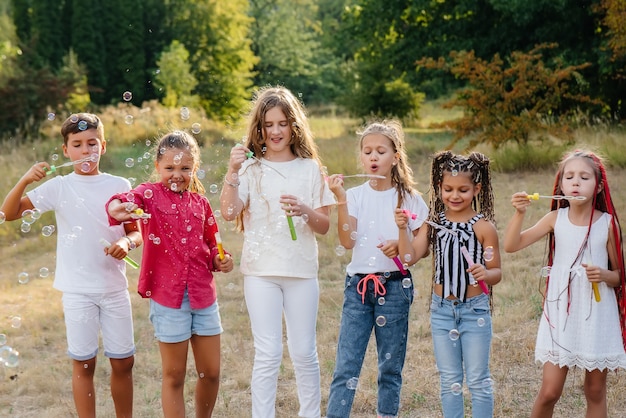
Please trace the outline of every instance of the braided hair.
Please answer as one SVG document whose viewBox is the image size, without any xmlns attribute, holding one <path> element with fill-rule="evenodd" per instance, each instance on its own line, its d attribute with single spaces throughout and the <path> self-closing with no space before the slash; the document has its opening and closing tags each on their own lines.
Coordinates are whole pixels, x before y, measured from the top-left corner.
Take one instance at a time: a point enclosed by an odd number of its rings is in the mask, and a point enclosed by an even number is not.
<svg viewBox="0 0 626 418">
<path fill-rule="evenodd" d="M 445 210 L 445 206 L 441 198 L 441 187 L 444 173 L 446 172 L 456 175 L 460 172 L 469 173 L 473 184 L 481 184 L 481 189 L 477 196 L 475 196 L 472 202 L 472 208 L 478 213 L 482 213 L 485 219 L 495 224 L 494 197 L 492 187 L 490 168 L 490 160 L 484 154 L 477 152 L 473 152 L 467 156 L 457 155 L 449 151 L 442 151 L 434 155 L 431 167 L 431 176 L 430 211 L 429 219 L 434 221 L 438 218 L 439 214 Z"/>
</svg>

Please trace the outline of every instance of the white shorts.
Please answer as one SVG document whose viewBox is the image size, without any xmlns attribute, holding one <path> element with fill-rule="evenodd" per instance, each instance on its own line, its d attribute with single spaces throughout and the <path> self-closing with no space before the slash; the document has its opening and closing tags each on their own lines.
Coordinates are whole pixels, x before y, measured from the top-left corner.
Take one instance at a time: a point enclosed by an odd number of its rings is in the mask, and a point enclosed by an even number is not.
<svg viewBox="0 0 626 418">
<path fill-rule="evenodd" d="M 99 335 L 101 330 L 105 357 L 116 359 L 123 359 L 131 356 L 135 353 L 134 334 L 130 296 L 127 289 L 120 291 L 96 294 L 63 293 L 62 299 L 65 319 L 68 348 L 68 355 L 75 360 L 82 361 L 90 359 L 96 356 L 99 348 Z"/>
</svg>

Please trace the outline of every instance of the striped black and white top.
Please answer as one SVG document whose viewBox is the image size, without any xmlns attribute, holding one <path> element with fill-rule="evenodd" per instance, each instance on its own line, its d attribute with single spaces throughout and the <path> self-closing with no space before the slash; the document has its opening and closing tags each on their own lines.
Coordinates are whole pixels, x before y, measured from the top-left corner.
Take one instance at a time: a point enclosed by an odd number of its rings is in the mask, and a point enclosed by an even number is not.
<svg viewBox="0 0 626 418">
<path fill-rule="evenodd" d="M 438 224 L 443 228 L 437 228 L 435 251 L 435 283 L 443 285 L 442 298 L 453 295 L 462 301 L 466 300 L 468 288 L 474 280 L 466 270 L 470 267 L 461 252 L 461 245 L 466 247 L 474 263 L 484 264 L 482 244 L 478 240 L 472 226 L 480 219 L 484 218 L 482 214 L 477 214 L 466 223 L 452 222 L 447 219 L 444 212 L 440 212 Z"/>
</svg>

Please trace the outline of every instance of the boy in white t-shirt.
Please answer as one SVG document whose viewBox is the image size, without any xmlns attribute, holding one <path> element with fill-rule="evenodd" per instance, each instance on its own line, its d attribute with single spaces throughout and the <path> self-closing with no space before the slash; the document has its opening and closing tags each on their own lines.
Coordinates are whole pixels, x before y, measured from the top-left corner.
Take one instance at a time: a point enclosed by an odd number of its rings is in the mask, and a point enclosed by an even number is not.
<svg viewBox="0 0 626 418">
<path fill-rule="evenodd" d="M 7 195 L 1 208 L 8 220 L 20 219 L 24 210 L 54 211 L 58 227 L 56 273 L 53 287 L 63 292 L 63 304 L 69 356 L 73 359 L 72 387 L 75 405 L 79 417 L 96 417 L 94 375 L 99 342 L 99 334 L 102 330 L 104 352 L 111 364 L 111 390 L 117 417 L 132 417 L 133 383 L 132 373 L 135 349 L 131 306 L 124 259 L 130 250 L 142 244 L 142 239 L 137 222 L 110 227 L 104 206 L 111 195 L 131 190 L 127 179 L 100 172 L 99 167 L 100 157 L 107 151 L 103 124 L 97 116 L 89 113 L 72 114 L 62 125 L 63 154 L 73 162 L 73 172 L 64 176 L 55 176 L 26 193 L 27 186 L 57 172 L 56 168 L 45 162 L 38 162 L 27 171 Z M 100 239 L 108 241 L 111 245 L 103 249 Z"/>
</svg>

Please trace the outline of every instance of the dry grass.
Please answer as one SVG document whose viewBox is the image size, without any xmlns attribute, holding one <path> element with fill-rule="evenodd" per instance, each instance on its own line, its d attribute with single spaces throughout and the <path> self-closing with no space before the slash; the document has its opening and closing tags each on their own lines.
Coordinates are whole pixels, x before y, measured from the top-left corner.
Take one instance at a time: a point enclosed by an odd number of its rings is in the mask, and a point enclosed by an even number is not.
<svg viewBox="0 0 626 418">
<path fill-rule="evenodd" d="M 20 362 L 17 368 L 0 368 L 0 416 L 21 417 L 75 417 L 71 393 L 70 362 L 65 353 L 66 348 L 60 293 L 51 289 L 52 274 L 46 278 L 34 278 L 41 267 L 48 267 L 52 272 L 55 261 L 54 238 L 46 238 L 37 233 L 20 234 L 18 223 L 0 225 L 0 236 L 10 240 L 2 248 L 3 267 L 0 273 L 0 333 L 7 334 L 7 344 L 20 351 Z M 503 255 L 503 281 L 494 290 L 494 332 L 491 367 L 495 385 L 495 416 L 511 418 L 528 416 L 541 380 L 541 371 L 532 359 L 541 301 L 539 272 L 544 256 L 544 245 L 537 244 L 517 254 Z M 243 295 L 241 274 L 236 270 L 228 274 L 218 274 L 216 278 L 224 332 L 222 336 L 222 378 L 215 416 L 238 418 L 250 415 L 250 394 L 249 383 L 254 351 Z M 416 281 L 416 297 L 412 307 L 408 350 L 401 404 L 401 417 L 440 417 L 438 382 L 431 342 L 429 324 L 430 258 L 411 268 Z M 320 237 L 320 280 L 321 292 L 318 325 L 318 344 L 322 378 L 322 395 L 324 412 L 335 359 L 335 350 L 342 304 L 343 275 L 350 254 L 338 258 L 333 250 L 338 243 L 334 226 L 328 235 Z M 148 302 L 136 295 L 137 270 L 128 272 L 134 312 L 137 350 L 135 368 L 135 417 L 161 417 L 160 396 L 160 358 L 147 313 Z M 510 195 L 517 190 L 548 192 L 554 176 L 551 171 L 512 174 L 494 173 L 499 230 L 503 231 L 512 209 L 509 204 Z M 352 417 L 372 417 L 376 410 L 376 362 L 373 341 L 368 350 L 354 404 Z M 298 406 L 293 369 L 285 347 L 285 358 L 280 372 L 277 405 L 277 417 L 296 417 Z M 583 372 L 571 371 L 563 395 L 556 409 L 555 417 L 583 416 L 585 404 L 582 388 Z M 330 171 L 350 173 L 355 169 L 353 147 L 355 142 L 343 142 L 329 134 L 334 140 L 320 143 L 325 161 L 335 154 L 336 162 L 328 163 Z M 114 417 L 114 411 L 108 388 L 109 369 L 108 360 L 99 353 L 96 377 L 98 417 Z M 623 396 L 625 380 L 623 372 L 609 374 L 608 393 L 610 416 L 625 416 L 626 400 Z M 11 167 L 0 180 L 0 190 L 4 195 L 31 157 L 13 154 L 2 158 L 2 168 Z M 217 160 L 226 161 L 229 145 L 214 145 L 206 152 L 214 156 L 207 160 L 207 168 L 218 174 L 221 169 Z M 221 221 L 221 227 L 226 247 L 239 258 L 242 238 Z M 188 416 L 193 416 L 193 383 L 196 378 L 192 358 L 190 354 L 186 397 Z M 416 178 L 425 184 L 428 177 L 428 154 L 413 159 Z M 538 201 L 528 215 L 528 223 L 538 219 L 548 208 L 548 201 Z M 620 213 L 625 214 L 626 191 L 614 186 L 614 196 Z M 31 281 L 25 285 L 18 284 L 17 276 L 22 270 L 30 273 Z M 614 184 L 626 174 L 625 169 L 609 172 Z M 14 314 L 22 317 L 21 328 L 11 328 L 10 319 Z M 207 178 L 207 185 L 219 181 L 219 176 Z M 209 195 L 215 209 L 218 204 L 216 195 Z M 349 160 L 340 166 L 341 158 Z"/>
</svg>

